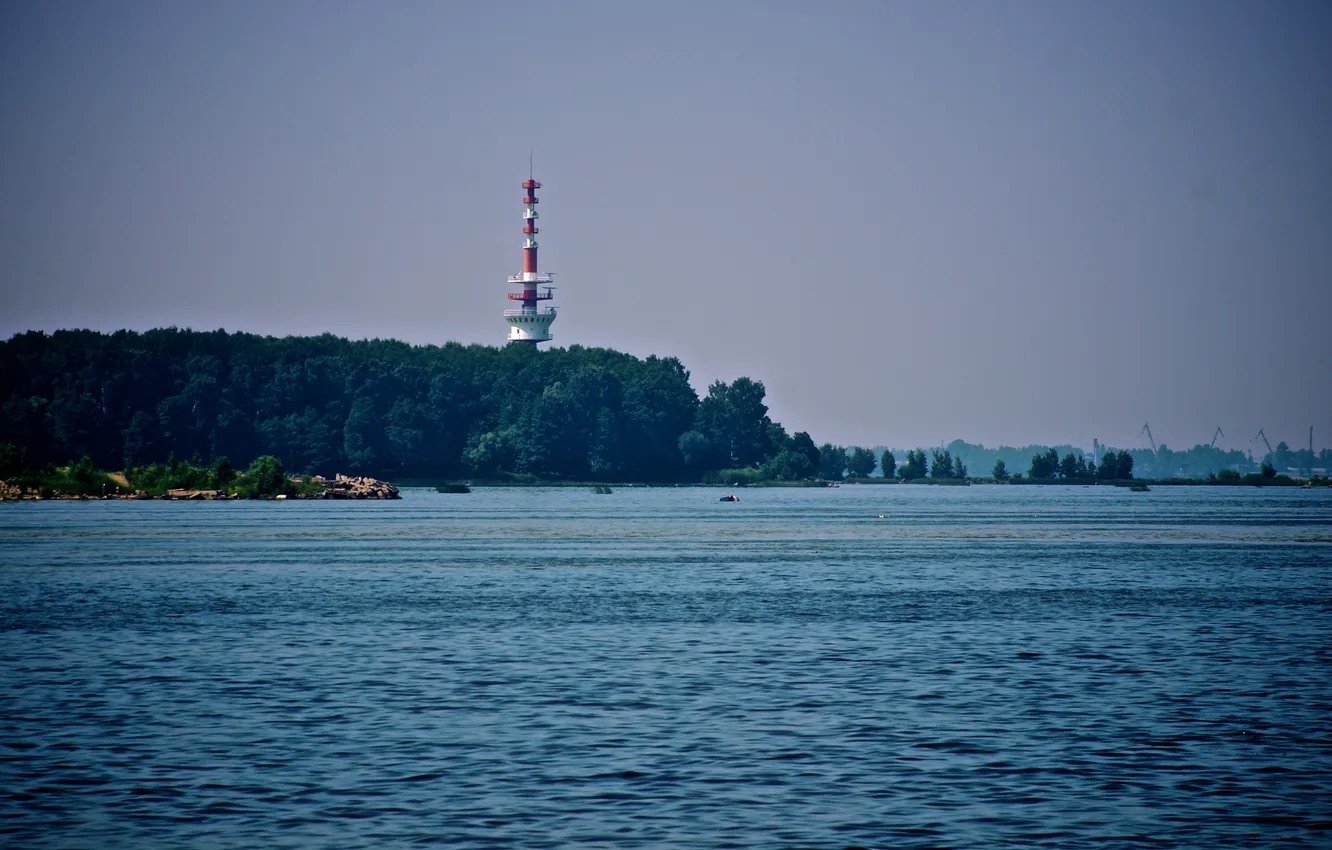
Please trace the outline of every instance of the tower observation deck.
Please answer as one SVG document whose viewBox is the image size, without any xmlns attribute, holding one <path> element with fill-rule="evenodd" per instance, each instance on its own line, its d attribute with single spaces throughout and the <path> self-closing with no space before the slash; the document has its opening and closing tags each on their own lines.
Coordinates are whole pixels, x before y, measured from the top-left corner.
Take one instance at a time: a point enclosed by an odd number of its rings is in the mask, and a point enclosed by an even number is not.
<svg viewBox="0 0 1332 850">
<path fill-rule="evenodd" d="M 542 186 L 529 175 L 529 179 L 523 182 L 524 226 L 523 272 L 508 277 L 508 284 L 522 286 L 520 291 L 508 293 L 508 300 L 522 302 L 520 307 L 504 310 L 504 317 L 509 326 L 508 341 L 512 343 L 536 344 L 551 340 L 550 326 L 558 315 L 555 306 L 539 306 L 553 298 L 554 279 L 552 274 L 538 272 L 537 211 L 538 198 L 534 192 Z"/>
</svg>

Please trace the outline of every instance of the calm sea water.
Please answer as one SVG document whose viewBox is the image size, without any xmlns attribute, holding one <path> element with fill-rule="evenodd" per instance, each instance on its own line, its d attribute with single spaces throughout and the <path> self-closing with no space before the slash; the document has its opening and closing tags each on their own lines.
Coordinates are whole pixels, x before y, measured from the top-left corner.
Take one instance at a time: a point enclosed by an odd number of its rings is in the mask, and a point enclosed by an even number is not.
<svg viewBox="0 0 1332 850">
<path fill-rule="evenodd" d="M 1332 491 L 1170 488 L 1139 494 L 1113 488 L 847 487 L 827 490 L 743 490 L 736 505 L 705 489 L 481 490 L 466 496 L 407 490 L 401 503 L 34 503 L 0 505 L 0 845 L 19 847 L 725 847 L 1332 846 Z"/>
</svg>

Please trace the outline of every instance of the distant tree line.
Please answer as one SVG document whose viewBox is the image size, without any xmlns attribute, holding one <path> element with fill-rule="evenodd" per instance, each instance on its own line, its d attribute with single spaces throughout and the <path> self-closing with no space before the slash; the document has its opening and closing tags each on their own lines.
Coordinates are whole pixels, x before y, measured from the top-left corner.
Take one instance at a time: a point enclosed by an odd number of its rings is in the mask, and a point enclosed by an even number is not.
<svg viewBox="0 0 1332 850">
<path fill-rule="evenodd" d="M 1309 473 L 1314 469 L 1332 470 L 1332 449 L 1324 448 L 1315 453 L 1311 448 L 1291 449 L 1285 441 L 1279 441 L 1274 450 L 1263 455 L 1261 463 L 1268 465 L 1280 475 L 1290 471 Z M 1169 451 L 1163 445 L 1161 451 Z"/>
<path fill-rule="evenodd" d="M 1135 477 L 1158 478 L 1190 478 L 1205 479 L 1226 470 L 1240 472 L 1258 472 L 1260 462 L 1266 462 L 1283 473 L 1290 470 L 1332 469 L 1332 450 L 1326 448 L 1314 454 L 1307 449 L 1291 450 L 1284 442 L 1278 444 L 1273 452 L 1255 460 L 1239 450 L 1228 450 L 1201 443 L 1187 450 L 1175 451 L 1163 444 L 1154 452 L 1146 448 L 1117 449 L 1102 446 L 1099 459 L 1086 454 L 1088 463 L 1099 469 L 1106 452 L 1114 452 L 1118 463 L 1118 453 L 1125 450 L 1132 458 Z M 1033 455 L 1046 455 L 1053 448 L 1058 456 L 1057 467 L 1070 453 L 1079 458 L 1085 454 L 1082 448 L 1069 445 L 1051 446 L 1036 444 L 1017 447 L 1009 446 L 990 447 L 955 439 L 945 447 L 955 458 L 961 458 L 967 467 L 977 470 L 990 470 L 992 474 L 1001 460 L 1006 474 L 1028 473 Z M 881 452 L 887 448 L 879 445 L 875 450 Z M 1053 477 L 1061 477 L 1061 468 Z"/>
<path fill-rule="evenodd" d="M 903 462 L 899 464 L 893 450 L 885 450 L 877 458 L 874 449 L 853 446 L 845 447 L 824 444 L 820 449 L 821 457 L 819 472 L 821 478 L 828 480 L 840 480 L 845 477 L 868 478 L 879 468 L 883 478 L 910 481 L 926 479 L 952 480 L 968 478 L 968 468 L 959 457 L 954 457 L 947 449 L 935 450 L 928 455 L 923 449 L 906 451 Z"/>
<path fill-rule="evenodd" d="M 881 475 L 906 481 L 966 479 L 973 467 L 1001 479 L 1021 468 L 1036 479 L 1193 475 L 1255 469 L 1242 453 L 1199 445 L 1187 451 L 1110 450 L 1098 461 L 1072 446 L 987 447 L 958 440 L 936 450 L 908 449 L 900 461 L 891 449 L 818 444 L 805 432 L 790 433 L 768 416 L 763 383 L 747 377 L 714 382 L 700 399 L 680 361 L 578 346 L 541 351 L 525 346 L 415 346 L 392 340 L 351 341 L 334 336 L 276 338 L 221 331 L 201 332 L 171 328 L 151 331 L 24 333 L 0 343 L 0 479 L 58 465 L 114 470 L 183 462 L 211 468 L 224 458 L 241 468 L 269 454 L 289 472 L 330 475 L 339 472 L 389 478 L 501 477 L 514 475 L 575 480 L 833 480 Z M 1291 450 L 1283 441 L 1264 461 L 1274 468 L 1332 467 L 1332 451 Z"/>
<path fill-rule="evenodd" d="M 331 475 L 337 471 L 385 478 L 526 475 L 582 480 L 682 480 L 736 467 L 774 478 L 795 480 L 817 476 L 822 456 L 808 433 L 789 434 L 768 416 L 763 383 L 745 377 L 713 384 L 702 400 L 690 385 L 688 372 L 677 359 L 631 355 L 581 346 L 541 351 L 525 346 L 415 346 L 391 340 L 351 341 L 333 336 L 275 338 L 221 331 L 199 332 L 171 328 L 149 331 L 24 333 L 0 343 L 0 477 L 87 459 L 98 469 L 130 469 L 188 459 L 194 467 L 212 466 L 225 457 L 242 468 L 260 456 L 273 455 L 288 472 Z"/>
<path fill-rule="evenodd" d="M 1067 480 L 1128 480 L 1133 478 L 1134 459 L 1128 451 L 1106 451 L 1099 466 L 1094 459 L 1090 460 L 1081 452 L 1068 452 L 1061 458 L 1057 450 L 1051 447 L 1046 452 L 1033 455 L 1028 473 L 1030 478 L 1036 480 L 1062 479 Z"/>
</svg>

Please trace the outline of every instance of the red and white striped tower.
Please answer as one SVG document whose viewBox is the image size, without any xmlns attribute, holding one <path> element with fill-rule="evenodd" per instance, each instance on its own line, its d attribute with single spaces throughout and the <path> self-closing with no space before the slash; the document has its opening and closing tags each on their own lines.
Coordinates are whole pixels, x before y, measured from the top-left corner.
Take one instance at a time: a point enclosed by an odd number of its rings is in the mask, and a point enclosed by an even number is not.
<svg viewBox="0 0 1332 850">
<path fill-rule="evenodd" d="M 521 274 L 508 276 L 509 284 L 522 284 L 521 292 L 508 292 L 508 299 L 521 302 L 521 308 L 504 310 L 504 317 L 509 326 L 508 341 L 534 345 L 551 339 L 550 326 L 556 318 L 557 312 L 554 306 L 538 307 L 539 303 L 553 298 L 553 275 L 538 273 L 537 213 L 535 207 L 538 201 L 534 191 L 542 185 L 530 177 L 521 185 L 526 191 L 524 199 L 524 230 L 525 237 L 523 270 Z M 538 286 L 544 289 L 544 293 L 538 293 Z"/>
</svg>

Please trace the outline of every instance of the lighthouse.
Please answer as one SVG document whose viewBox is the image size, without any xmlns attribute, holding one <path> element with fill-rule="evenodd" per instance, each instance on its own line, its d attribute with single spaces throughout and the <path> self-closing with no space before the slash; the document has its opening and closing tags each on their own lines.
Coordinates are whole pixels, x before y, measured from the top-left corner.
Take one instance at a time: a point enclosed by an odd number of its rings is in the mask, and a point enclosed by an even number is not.
<svg viewBox="0 0 1332 850">
<path fill-rule="evenodd" d="M 508 293 L 508 300 L 522 302 L 520 307 L 504 310 L 504 317 L 509 326 L 508 342 L 534 345 L 551 340 L 550 326 L 557 316 L 556 307 L 550 306 L 541 307 L 541 303 L 552 299 L 554 284 L 552 274 L 538 272 L 537 211 L 538 199 L 535 192 L 542 185 L 529 174 L 529 179 L 521 184 L 525 191 L 523 216 L 525 240 L 523 252 L 523 272 L 508 277 L 508 284 L 522 286 L 520 291 Z"/>
</svg>

